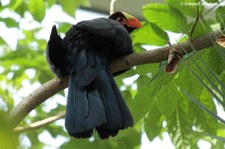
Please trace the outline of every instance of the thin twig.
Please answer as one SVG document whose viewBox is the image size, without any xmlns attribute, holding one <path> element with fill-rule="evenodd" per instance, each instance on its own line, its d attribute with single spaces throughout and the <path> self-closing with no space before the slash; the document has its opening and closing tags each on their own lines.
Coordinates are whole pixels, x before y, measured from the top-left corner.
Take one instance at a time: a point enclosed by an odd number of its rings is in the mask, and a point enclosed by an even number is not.
<svg viewBox="0 0 225 149">
<path fill-rule="evenodd" d="M 49 124 L 65 117 L 65 113 L 61 113 L 50 117 L 36 122 L 29 125 L 30 126 L 20 127 L 16 127 L 14 130 L 14 132 L 20 132 L 29 131 L 40 128 L 44 126 L 49 125 Z"/>
<path fill-rule="evenodd" d="M 198 21 L 199 19 L 199 13 L 198 0 L 196 0 L 196 5 L 197 3 L 196 8 L 196 19 L 193 26 L 192 27 L 190 34 L 190 40 L 192 40 L 192 37 L 195 29 Z"/>
</svg>

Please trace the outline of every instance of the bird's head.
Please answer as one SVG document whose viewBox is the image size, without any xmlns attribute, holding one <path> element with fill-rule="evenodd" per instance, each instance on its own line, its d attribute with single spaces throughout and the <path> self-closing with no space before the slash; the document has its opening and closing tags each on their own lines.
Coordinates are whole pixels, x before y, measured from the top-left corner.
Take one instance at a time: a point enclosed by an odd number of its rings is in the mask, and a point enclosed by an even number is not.
<svg viewBox="0 0 225 149">
<path fill-rule="evenodd" d="M 124 26 L 127 30 L 129 33 L 138 28 L 142 27 L 142 26 L 139 20 L 133 16 L 128 14 L 127 13 L 118 11 L 119 12 L 116 12 L 109 16 L 109 19 L 112 19 L 118 22 Z"/>
</svg>

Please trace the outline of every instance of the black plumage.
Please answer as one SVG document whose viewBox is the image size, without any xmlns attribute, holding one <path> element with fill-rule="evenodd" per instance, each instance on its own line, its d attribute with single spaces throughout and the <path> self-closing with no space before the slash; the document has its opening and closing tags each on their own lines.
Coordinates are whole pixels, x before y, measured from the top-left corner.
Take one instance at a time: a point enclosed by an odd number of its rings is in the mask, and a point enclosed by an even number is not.
<svg viewBox="0 0 225 149">
<path fill-rule="evenodd" d="M 68 132 L 71 136 L 78 138 L 87 138 L 92 136 L 94 130 L 96 130 L 102 139 L 107 138 L 110 136 L 114 136 L 122 129 L 133 126 L 133 118 L 113 78 L 113 76 L 110 72 L 108 67 L 114 59 L 133 52 L 131 39 L 127 30 L 125 27 L 112 19 L 101 18 L 88 21 L 84 21 L 72 26 L 66 34 L 65 38 L 61 39 L 57 32 L 56 27 L 53 26 L 47 49 L 47 59 L 53 72 L 58 76 L 62 76 L 69 75 L 69 86 L 66 110 L 65 125 Z M 118 75 L 126 70 L 115 73 L 114 75 Z"/>
</svg>

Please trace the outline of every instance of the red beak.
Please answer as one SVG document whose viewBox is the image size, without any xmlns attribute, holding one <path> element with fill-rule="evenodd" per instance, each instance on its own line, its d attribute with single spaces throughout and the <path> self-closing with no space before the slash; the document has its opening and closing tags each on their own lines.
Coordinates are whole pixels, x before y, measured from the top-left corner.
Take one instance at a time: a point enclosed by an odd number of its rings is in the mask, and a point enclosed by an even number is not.
<svg viewBox="0 0 225 149">
<path fill-rule="evenodd" d="M 128 18 L 127 21 L 127 26 L 133 28 L 141 28 L 142 26 L 142 25 L 138 19 L 136 18 Z"/>
<path fill-rule="evenodd" d="M 138 19 L 131 15 L 124 12 L 122 12 L 126 18 L 127 20 L 126 24 L 127 24 L 128 27 L 135 28 L 141 28 L 142 26 L 142 25 Z"/>
</svg>

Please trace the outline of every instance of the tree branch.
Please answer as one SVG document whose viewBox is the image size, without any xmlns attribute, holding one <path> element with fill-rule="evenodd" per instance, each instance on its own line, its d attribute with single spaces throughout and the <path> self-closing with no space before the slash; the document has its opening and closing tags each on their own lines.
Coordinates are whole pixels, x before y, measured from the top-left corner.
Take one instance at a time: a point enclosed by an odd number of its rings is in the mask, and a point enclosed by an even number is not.
<svg viewBox="0 0 225 149">
<path fill-rule="evenodd" d="M 47 99 L 56 93 L 66 88 L 68 84 L 68 78 L 54 78 L 35 90 L 18 104 L 9 112 L 9 119 L 12 128 L 16 127 L 24 117 L 28 114 L 34 109 Z"/>
<path fill-rule="evenodd" d="M 168 57 L 170 46 L 166 46 L 168 47 L 164 47 L 152 50 L 146 51 L 140 53 L 136 53 L 125 56 L 118 59 L 114 61 L 113 62 L 110 67 L 111 72 L 116 72 L 116 71 L 125 69 L 129 68 L 133 66 L 145 64 L 150 63 L 156 63 L 164 61 L 168 59 Z M 175 49 L 180 51 L 182 54 L 186 54 L 184 52 L 180 47 L 182 47 L 189 53 L 193 51 L 191 44 L 195 49 L 195 50 L 199 51 L 212 46 L 216 39 L 217 39 L 223 35 L 222 31 L 220 30 L 216 30 L 215 32 L 211 32 L 207 34 L 192 40 L 190 40 L 177 44 L 172 45 Z"/>
<path fill-rule="evenodd" d="M 16 127 L 14 130 L 14 132 L 20 132 L 29 131 L 40 128 L 41 127 L 45 126 L 57 120 L 61 119 L 65 117 L 65 113 L 60 113 L 62 114 L 55 115 L 50 117 L 36 122 L 29 125 L 30 126 L 20 127 Z"/>
<path fill-rule="evenodd" d="M 9 118 L 11 125 L 12 128 L 16 127 L 25 117 L 30 112 L 51 96 L 64 89 L 68 86 L 68 77 L 64 77 L 66 78 L 55 78 L 49 81 L 37 89 L 35 90 L 28 96 L 24 99 L 9 112 Z M 159 48 L 154 50 L 142 52 L 143 53 L 135 53 L 125 56 L 113 61 L 113 62 L 110 67 L 110 72 L 114 72 L 132 67 L 133 66 L 140 65 L 148 63 L 156 63 L 161 62 L 167 60 L 169 52 L 169 46 L 161 48 Z M 208 47 L 212 46 L 216 39 L 223 35 L 222 31 L 221 30 L 217 30 L 214 32 L 212 32 L 198 38 L 194 39 L 190 41 L 186 41 L 172 46 L 176 49 L 179 50 L 181 46 L 188 52 L 194 51 L 193 50 L 190 45 L 191 44 L 192 44 L 194 48 L 198 51 Z M 186 54 L 181 50 L 180 50 L 182 54 Z"/>
</svg>

